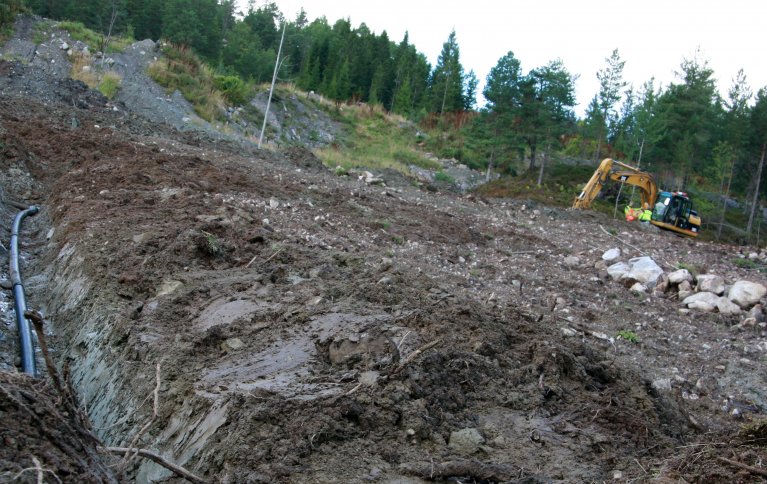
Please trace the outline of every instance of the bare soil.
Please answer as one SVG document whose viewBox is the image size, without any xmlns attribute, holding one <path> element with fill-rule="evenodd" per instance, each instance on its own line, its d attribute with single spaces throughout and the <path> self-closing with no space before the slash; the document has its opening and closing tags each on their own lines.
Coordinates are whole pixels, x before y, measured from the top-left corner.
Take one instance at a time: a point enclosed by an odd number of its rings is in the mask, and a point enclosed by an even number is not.
<svg viewBox="0 0 767 484">
<path fill-rule="evenodd" d="M 739 248 L 679 237 L 593 214 L 535 205 L 525 201 L 421 190 L 402 182 L 391 188 L 331 174 L 307 149 L 275 153 L 126 115 L 75 81 L 54 81 L 45 101 L 15 89 L 16 84 L 41 75 L 34 66 L 2 61 L 0 67 L 0 163 L 6 198 L 41 205 L 42 213 L 26 224 L 24 249 L 29 305 L 46 313 L 56 365 L 71 368 L 71 382 L 104 445 L 148 447 L 211 482 L 736 482 L 762 482 L 765 470 L 765 331 L 760 327 L 742 329 L 740 316 L 682 311 L 673 294 L 637 296 L 594 267 L 606 250 L 620 246 L 625 256 L 650 255 L 669 272 L 680 264 L 727 278 L 765 283 L 764 274 L 734 265 Z M 0 476 L 13 477 L 39 460 L 46 481 L 108 480 L 76 465 L 97 446 L 65 417 L 45 417 L 60 397 L 40 380 L 32 382 L 11 372 L 0 372 Z M 119 479 L 142 482 L 177 479 L 168 471 L 141 460 Z M 153 418 L 154 368 L 161 365 L 158 412 Z M 55 452 L 76 437 L 83 446 Z M 20 480 L 36 481 L 38 470 L 21 473 Z M 632 331 L 637 341 L 616 337 Z"/>
</svg>

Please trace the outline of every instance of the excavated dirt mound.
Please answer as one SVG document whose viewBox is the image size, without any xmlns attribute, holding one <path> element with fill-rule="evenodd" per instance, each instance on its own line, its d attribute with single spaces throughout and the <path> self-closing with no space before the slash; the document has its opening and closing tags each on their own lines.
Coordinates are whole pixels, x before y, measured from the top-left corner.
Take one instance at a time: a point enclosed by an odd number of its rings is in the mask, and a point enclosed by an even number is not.
<svg viewBox="0 0 767 484">
<path fill-rule="evenodd" d="M 375 186 L 327 172 L 307 150 L 276 154 L 190 132 L 184 133 L 115 111 L 75 83 L 58 83 L 44 104 L 8 86 L 35 74 L 34 66 L 1 62 L 0 87 L 10 94 L 0 99 L 0 168 L 8 197 L 41 206 L 43 212 L 28 222 L 23 249 L 29 304 L 47 316 L 56 363 L 71 368 L 71 382 L 102 443 L 116 447 L 134 445 L 154 451 L 212 482 L 588 482 L 672 479 L 700 482 L 753 482 L 763 479 L 766 335 L 760 326 L 744 329 L 738 316 L 682 311 L 673 296 L 636 295 L 594 267 L 606 250 L 620 246 L 625 258 L 648 254 L 668 271 L 681 264 L 736 280 L 764 281 L 763 274 L 734 265 L 734 248 L 681 238 L 592 214 L 533 206 L 528 203 L 422 191 L 409 185 Z M 20 416 L 33 402 L 17 408 L 6 383 L 21 377 L 2 372 L 3 444 L 0 459 L 9 473 L 32 467 L 31 454 L 64 481 L 78 481 L 80 451 L 54 453 L 63 437 L 37 432 Z M 130 479 L 142 482 L 173 479 L 171 472 L 148 461 L 129 469 Z M 44 429 L 69 426 L 66 416 L 46 418 Z M 34 401 L 50 400 L 37 385 Z M 23 457 L 14 441 L 33 451 Z"/>
</svg>

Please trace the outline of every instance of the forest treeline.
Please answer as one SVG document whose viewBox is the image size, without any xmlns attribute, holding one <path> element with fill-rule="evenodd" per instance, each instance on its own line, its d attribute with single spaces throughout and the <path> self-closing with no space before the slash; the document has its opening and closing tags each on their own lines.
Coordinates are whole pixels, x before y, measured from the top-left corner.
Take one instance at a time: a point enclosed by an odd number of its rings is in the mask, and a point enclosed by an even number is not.
<svg viewBox="0 0 767 484">
<path fill-rule="evenodd" d="M 539 169 L 546 159 L 568 157 L 597 160 L 609 156 L 639 165 L 659 175 L 665 188 L 715 192 L 725 197 L 735 194 L 755 207 L 758 196 L 766 189 L 761 181 L 767 141 L 767 87 L 753 91 L 744 72 L 737 73 L 726 93 L 718 92 L 714 72 L 700 55 L 680 60 L 677 79 L 668 85 L 657 85 L 651 77 L 641 86 L 628 85 L 623 78 L 624 61 L 617 50 L 606 52 L 604 67 L 595 74 L 601 83 L 582 119 L 575 115 L 575 77 L 559 59 L 526 70 L 510 49 L 488 74 L 482 94 L 487 103 L 477 108 L 478 78 L 462 65 L 457 34 L 449 31 L 435 66 L 410 43 L 407 33 L 402 39 L 390 39 L 386 32 L 374 33 L 363 23 L 355 27 L 349 20 L 308 19 L 303 9 L 294 19 L 286 19 L 274 2 L 250 2 L 246 12 L 238 12 L 235 0 L 0 0 L 7 5 L 20 4 L 46 18 L 76 20 L 105 35 L 119 33 L 142 39 L 165 40 L 190 47 L 219 73 L 255 83 L 271 81 L 284 26 L 284 44 L 279 61 L 279 79 L 336 100 L 371 103 L 418 121 L 461 119 L 462 144 L 450 147 L 452 155 L 476 167 L 492 166 L 502 172 L 523 162 L 529 170 Z M 751 231 L 753 210 L 747 226 Z M 715 209 L 719 199 L 709 209 Z"/>
</svg>

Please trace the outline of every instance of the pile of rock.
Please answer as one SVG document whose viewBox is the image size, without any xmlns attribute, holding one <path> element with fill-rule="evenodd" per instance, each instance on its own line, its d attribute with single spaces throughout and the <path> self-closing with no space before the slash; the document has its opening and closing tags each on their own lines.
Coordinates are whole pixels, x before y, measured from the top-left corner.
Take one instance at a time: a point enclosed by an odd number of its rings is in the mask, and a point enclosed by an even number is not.
<svg viewBox="0 0 767 484">
<path fill-rule="evenodd" d="M 651 257 L 636 257 L 625 262 L 621 261 L 621 249 L 613 248 L 604 253 L 601 260 L 596 264 L 596 268 L 605 270 L 613 280 L 620 282 L 635 292 L 644 293 L 651 291 L 655 295 L 661 297 L 676 297 L 685 308 L 709 312 L 718 312 L 725 315 L 739 315 L 747 311 L 745 322 L 754 324 L 764 322 L 763 299 L 767 294 L 767 287 L 759 283 L 741 280 L 728 284 L 723 277 L 713 274 L 701 274 L 694 276 L 689 270 L 682 268 L 667 274 Z"/>
</svg>

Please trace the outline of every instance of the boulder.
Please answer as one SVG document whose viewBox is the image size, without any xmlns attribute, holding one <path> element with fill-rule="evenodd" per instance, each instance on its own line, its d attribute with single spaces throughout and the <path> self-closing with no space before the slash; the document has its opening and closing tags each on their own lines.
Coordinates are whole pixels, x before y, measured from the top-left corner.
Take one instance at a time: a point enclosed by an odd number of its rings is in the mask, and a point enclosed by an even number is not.
<svg viewBox="0 0 767 484">
<path fill-rule="evenodd" d="M 692 295 L 694 292 L 690 281 L 685 280 L 680 283 L 678 287 L 678 297 L 681 301 Z"/>
<path fill-rule="evenodd" d="M 748 312 L 747 317 L 752 318 L 758 323 L 765 322 L 765 317 L 764 312 L 762 304 L 755 304 Z"/>
<path fill-rule="evenodd" d="M 748 281 L 737 281 L 730 289 L 727 298 L 744 309 L 749 308 L 759 302 L 761 298 L 767 294 L 767 288 L 761 284 Z"/>
<path fill-rule="evenodd" d="M 721 314 L 728 315 L 733 315 L 740 314 L 742 310 L 738 305 L 732 302 L 728 299 L 724 297 L 720 297 L 717 303 L 717 308 Z"/>
<path fill-rule="evenodd" d="M 663 273 L 663 271 L 651 257 L 637 257 L 629 260 L 628 263 L 631 269 L 620 279 L 625 281 L 628 285 L 631 281 L 643 283 L 646 287 L 654 287 L 658 279 Z"/>
<path fill-rule="evenodd" d="M 684 281 L 692 282 L 693 278 L 690 272 L 686 269 L 680 269 L 673 272 L 668 275 L 668 280 L 670 284 L 677 285 Z"/>
<path fill-rule="evenodd" d="M 713 312 L 717 307 L 720 297 L 714 293 L 706 292 L 699 292 L 684 299 L 683 304 L 691 309 L 696 309 L 708 312 Z"/>
<path fill-rule="evenodd" d="M 697 292 L 710 292 L 721 296 L 725 291 L 725 280 L 720 276 L 712 274 L 697 275 Z"/>
<path fill-rule="evenodd" d="M 613 280 L 619 280 L 623 277 L 629 272 L 630 268 L 629 264 L 622 262 L 620 262 L 615 264 L 611 265 L 607 268 L 607 272 Z"/>
</svg>

